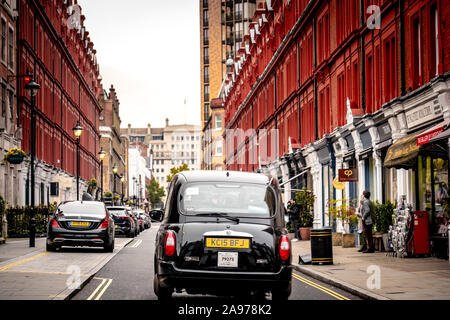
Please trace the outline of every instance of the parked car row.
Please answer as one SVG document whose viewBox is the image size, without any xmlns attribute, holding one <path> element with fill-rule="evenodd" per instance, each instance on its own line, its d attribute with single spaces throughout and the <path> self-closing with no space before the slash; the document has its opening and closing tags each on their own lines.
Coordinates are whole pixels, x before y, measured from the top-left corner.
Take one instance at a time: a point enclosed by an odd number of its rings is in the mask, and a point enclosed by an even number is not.
<svg viewBox="0 0 450 320">
<path fill-rule="evenodd" d="M 64 246 L 80 246 L 103 247 L 106 252 L 112 252 L 114 249 L 114 243 L 115 235 L 122 235 L 133 238 L 145 230 L 151 227 L 151 223 L 150 216 L 142 210 L 121 206 L 106 206 L 103 202 L 91 201 L 67 201 L 61 203 L 58 207 L 54 215 L 49 222 L 48 227 L 46 247 L 47 251 L 53 251 Z"/>
</svg>

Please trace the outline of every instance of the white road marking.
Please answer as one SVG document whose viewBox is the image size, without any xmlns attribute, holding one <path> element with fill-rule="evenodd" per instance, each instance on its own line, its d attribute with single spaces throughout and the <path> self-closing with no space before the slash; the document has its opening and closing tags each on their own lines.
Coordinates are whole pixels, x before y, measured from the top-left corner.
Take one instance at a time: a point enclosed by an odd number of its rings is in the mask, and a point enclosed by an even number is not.
<svg viewBox="0 0 450 320">
<path fill-rule="evenodd" d="M 137 240 L 131 247 L 133 248 L 137 248 L 142 242 L 141 238 L 140 240 Z"/>
</svg>

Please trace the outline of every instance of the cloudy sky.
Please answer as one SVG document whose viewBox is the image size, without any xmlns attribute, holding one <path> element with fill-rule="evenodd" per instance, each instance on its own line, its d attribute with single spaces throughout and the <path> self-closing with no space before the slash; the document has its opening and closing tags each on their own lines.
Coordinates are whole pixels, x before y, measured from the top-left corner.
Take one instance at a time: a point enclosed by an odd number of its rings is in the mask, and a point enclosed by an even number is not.
<svg viewBox="0 0 450 320">
<path fill-rule="evenodd" d="M 113 0 L 78 0 L 86 17 L 85 26 L 97 52 L 97 57 L 103 79 L 103 88 L 108 89 L 113 83 L 120 101 L 120 115 L 123 128 L 131 123 L 133 127 L 146 127 L 149 122 L 153 127 L 164 126 L 166 117 L 170 119 L 170 124 L 181 124 L 186 122 L 192 124 L 200 124 L 200 60 L 199 27 L 199 0 L 131 0 L 127 1 Z M 185 96 L 187 101 L 186 108 L 184 106 Z"/>
</svg>

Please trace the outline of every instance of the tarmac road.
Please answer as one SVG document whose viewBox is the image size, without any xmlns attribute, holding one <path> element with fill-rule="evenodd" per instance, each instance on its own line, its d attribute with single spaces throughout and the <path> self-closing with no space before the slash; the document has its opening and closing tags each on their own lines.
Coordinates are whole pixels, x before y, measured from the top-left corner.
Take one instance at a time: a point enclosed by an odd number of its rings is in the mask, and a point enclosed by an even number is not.
<svg viewBox="0 0 450 320">
<path fill-rule="evenodd" d="M 98 272 L 92 280 L 78 293 L 71 300 L 158 300 L 153 290 L 153 271 L 154 241 L 159 224 L 153 223 L 151 228 L 144 231 L 124 248 Z M 289 300 L 360 300 L 360 298 L 334 287 L 309 277 L 294 270 L 292 292 Z M 233 298 L 196 295 L 189 295 L 184 292 L 182 293 L 173 293 L 174 300 L 183 301 L 209 300 L 214 301 L 222 301 Z M 270 300 L 270 295 L 265 299 Z"/>
</svg>

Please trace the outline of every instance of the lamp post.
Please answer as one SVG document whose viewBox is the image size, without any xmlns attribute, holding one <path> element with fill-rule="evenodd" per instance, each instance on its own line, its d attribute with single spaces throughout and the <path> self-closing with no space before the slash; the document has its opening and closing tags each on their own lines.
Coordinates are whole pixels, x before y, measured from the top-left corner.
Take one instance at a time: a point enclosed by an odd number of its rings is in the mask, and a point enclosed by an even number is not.
<svg viewBox="0 0 450 320">
<path fill-rule="evenodd" d="M 80 168 L 80 152 L 79 148 L 80 142 L 80 138 L 83 131 L 83 129 L 80 125 L 80 121 L 78 119 L 77 124 L 73 129 L 73 132 L 77 140 L 76 139 L 77 151 L 77 189 L 76 187 L 77 193 L 77 202 L 79 199 L 79 188 Z"/>
<path fill-rule="evenodd" d="M 124 184 L 125 178 L 123 174 L 120 178 L 120 180 L 122 184 L 122 202 L 123 204 L 124 196 Z"/>
<path fill-rule="evenodd" d="M 113 198 L 114 198 L 116 191 L 116 175 L 118 171 L 118 168 L 115 164 L 112 169 L 113 173 L 114 180 L 113 184 L 114 182 L 113 189 Z"/>
<path fill-rule="evenodd" d="M 133 195 L 135 201 L 136 199 L 136 177 L 134 177 L 132 178 L 133 182 Z"/>
<path fill-rule="evenodd" d="M 34 215 L 35 197 L 35 168 L 34 168 L 36 149 L 36 113 L 35 109 L 36 105 L 36 98 L 37 92 L 40 88 L 40 85 L 34 81 L 33 76 L 27 73 L 25 76 L 25 80 L 26 84 L 24 88 L 28 90 L 31 100 L 31 125 L 30 123 L 31 131 L 30 137 L 31 151 L 31 159 L 30 163 L 31 173 L 31 205 L 30 226 L 29 235 L 30 233 L 29 246 L 31 247 L 35 247 L 35 219 Z"/>
<path fill-rule="evenodd" d="M 101 200 L 102 202 L 104 198 L 103 197 L 103 161 L 106 155 L 106 151 L 105 153 L 103 150 L 102 148 L 99 153 L 98 152 L 101 164 Z"/>
</svg>

